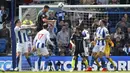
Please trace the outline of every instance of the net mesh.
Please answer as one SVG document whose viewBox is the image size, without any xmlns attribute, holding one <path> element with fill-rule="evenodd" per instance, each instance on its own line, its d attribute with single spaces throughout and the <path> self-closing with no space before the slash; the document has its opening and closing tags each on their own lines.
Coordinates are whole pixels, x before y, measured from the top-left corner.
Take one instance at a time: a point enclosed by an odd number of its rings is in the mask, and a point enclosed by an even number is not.
<svg viewBox="0 0 130 73">
<path fill-rule="evenodd" d="M 94 38 L 94 32 L 95 32 L 98 25 L 100 19 L 106 19 L 108 21 L 107 26 L 109 30 L 110 34 L 114 34 L 116 31 L 116 25 L 126 13 L 128 17 L 130 14 L 130 8 L 123 8 L 115 7 L 109 8 L 111 7 L 107 8 L 106 7 L 98 8 L 99 7 L 92 8 L 86 7 L 82 6 L 84 7 L 79 6 L 81 7 L 75 6 L 77 7 L 63 7 L 62 9 L 57 7 L 50 8 L 49 12 L 48 11 L 47 15 L 49 18 L 49 14 L 50 12 L 54 12 L 55 13 L 61 11 L 65 12 L 65 15 L 63 20 L 70 20 L 71 29 L 72 29 L 81 23 L 83 23 L 86 28 L 90 32 L 91 36 L 90 34 L 90 39 L 93 40 Z M 31 19 L 34 23 L 36 23 L 37 17 L 38 14 L 40 10 L 43 10 L 41 9 L 45 6 L 41 7 L 34 8 L 36 7 L 33 8 L 33 7 L 22 8 L 22 20 L 24 20 L 26 15 L 26 14 L 30 14 L 31 16 L 30 20 Z M 22 63 L 23 70 L 30 70 L 30 68 L 28 67 L 24 67 L 29 64 L 24 64 Z M 33 58 L 31 59 L 36 61 L 36 57 L 35 59 Z M 72 32 L 74 31 L 69 31 Z M 57 19 L 58 21 L 58 18 Z"/>
</svg>

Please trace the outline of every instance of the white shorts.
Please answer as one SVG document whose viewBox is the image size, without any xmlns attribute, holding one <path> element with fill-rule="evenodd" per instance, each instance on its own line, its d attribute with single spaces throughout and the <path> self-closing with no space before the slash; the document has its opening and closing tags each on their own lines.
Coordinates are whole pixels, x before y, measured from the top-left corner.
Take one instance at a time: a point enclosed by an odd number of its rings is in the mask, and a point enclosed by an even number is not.
<svg viewBox="0 0 130 73">
<path fill-rule="evenodd" d="M 84 48 L 85 56 L 89 56 L 89 52 L 88 47 L 86 47 Z"/>
<path fill-rule="evenodd" d="M 43 47 L 45 48 L 37 48 L 37 54 L 40 55 L 44 56 L 49 55 L 49 53 L 47 47 Z"/>
<path fill-rule="evenodd" d="M 24 42 L 26 43 L 17 43 L 16 50 L 16 52 L 27 53 L 29 52 L 29 42 Z"/>
<path fill-rule="evenodd" d="M 104 52 L 105 48 L 105 44 L 104 46 L 99 45 L 95 45 L 92 51 L 93 52 Z"/>
</svg>

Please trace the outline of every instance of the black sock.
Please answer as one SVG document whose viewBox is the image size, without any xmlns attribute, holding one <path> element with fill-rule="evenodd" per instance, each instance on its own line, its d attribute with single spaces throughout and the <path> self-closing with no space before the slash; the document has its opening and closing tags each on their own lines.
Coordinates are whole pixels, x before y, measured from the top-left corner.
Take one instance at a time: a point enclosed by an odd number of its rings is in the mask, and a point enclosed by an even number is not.
<svg viewBox="0 0 130 73">
<path fill-rule="evenodd" d="M 104 69 L 106 67 L 105 60 L 102 58 L 100 58 L 102 66 Z"/>
<path fill-rule="evenodd" d="M 40 71 L 41 62 L 42 56 L 39 56 L 38 64 L 38 68 Z"/>
<path fill-rule="evenodd" d="M 16 62 L 18 68 L 20 57 L 19 56 L 15 59 L 17 59 L 17 64 Z"/>
<path fill-rule="evenodd" d="M 31 68 L 32 66 L 31 62 L 30 57 L 26 57 L 27 61 L 30 66 Z"/>
</svg>

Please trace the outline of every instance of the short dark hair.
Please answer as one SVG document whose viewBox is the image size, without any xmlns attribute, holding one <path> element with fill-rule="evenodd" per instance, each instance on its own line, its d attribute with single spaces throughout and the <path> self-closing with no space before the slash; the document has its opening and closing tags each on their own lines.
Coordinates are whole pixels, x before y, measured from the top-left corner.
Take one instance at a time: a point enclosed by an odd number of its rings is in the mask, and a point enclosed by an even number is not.
<svg viewBox="0 0 130 73">
<path fill-rule="evenodd" d="M 15 25 L 21 20 L 19 19 L 18 18 L 15 22 Z"/>
<path fill-rule="evenodd" d="M 30 14 L 26 14 L 26 16 L 30 16 Z"/>
<path fill-rule="evenodd" d="M 48 24 L 46 23 L 44 23 L 43 26 L 44 29 L 47 29 L 48 28 Z"/>
<path fill-rule="evenodd" d="M 45 4 L 44 9 L 47 8 L 49 9 L 50 8 L 47 4 L 46 6 Z"/>
</svg>

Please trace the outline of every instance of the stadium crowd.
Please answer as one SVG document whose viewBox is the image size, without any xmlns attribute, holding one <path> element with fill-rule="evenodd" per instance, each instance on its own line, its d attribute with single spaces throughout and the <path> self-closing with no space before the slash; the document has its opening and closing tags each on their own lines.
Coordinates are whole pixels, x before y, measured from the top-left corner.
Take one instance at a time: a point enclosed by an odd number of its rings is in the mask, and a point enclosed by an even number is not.
<svg viewBox="0 0 130 73">
<path fill-rule="evenodd" d="M 46 17 L 50 20 L 57 20 L 56 25 L 57 26 L 49 25 L 49 27 L 50 37 L 52 41 L 56 44 L 56 47 L 54 48 L 51 46 L 49 46 L 49 51 L 51 56 L 57 55 L 62 56 L 67 56 L 72 55 L 73 50 L 71 49 L 70 48 L 69 42 L 71 34 L 73 33 L 75 29 L 74 30 L 72 26 L 75 24 L 71 23 L 71 22 L 69 18 L 70 16 L 69 14 L 63 13 L 62 16 L 58 16 L 61 14 L 57 12 L 51 12 L 50 11 L 49 16 Z M 112 49 L 111 51 L 111 55 L 114 56 L 125 56 L 130 55 L 130 23 L 129 14 L 125 13 L 121 14 L 120 13 L 118 14 L 108 14 L 108 15 L 103 17 L 107 22 L 107 28 L 108 28 L 112 39 L 115 45 Z M 107 4 L 126 4 L 130 3 L 130 1 L 128 0 L 67 0 L 67 4 L 75 5 L 79 4 L 83 4 L 86 5 L 86 4 L 90 5 Z M 1 6 L 0 15 L 0 23 L 4 24 L 3 25 L 3 27 L 0 31 L 0 39 L 6 39 L 6 43 L 9 43 L 7 44 L 6 44 L 8 49 L 6 49 L 7 51 L 5 52 L 9 53 L 11 50 L 9 45 L 11 45 L 10 42 L 10 33 L 8 28 L 6 28 L 6 22 L 5 24 L 7 14 L 6 13 L 3 9 L 2 10 L 3 6 Z M 98 21 L 101 19 L 97 17 L 95 18 L 89 19 L 85 19 L 87 20 L 83 22 L 84 27 L 86 27 L 89 32 L 91 37 L 89 41 L 89 45 L 90 51 L 90 53 L 93 47 L 92 40 L 93 42 L 94 37 L 93 33 L 95 32 L 98 25 Z M 114 9 L 109 9 L 106 11 L 112 12 L 116 12 L 120 11 L 129 12 L 130 10 L 129 8 L 125 8 L 121 9 L 116 8 Z M 33 23 L 29 18 L 30 15 L 28 13 L 25 20 L 23 20 L 23 24 L 27 25 L 34 24 L 35 24 L 35 22 Z M 35 2 L 24 3 L 27 4 L 41 4 L 44 2 L 37 2 L 33 1 Z M 32 34 L 30 34 L 30 36 L 34 36 L 36 32 L 36 31 L 33 30 L 32 32 L 28 31 L 28 32 Z M 77 24 L 79 23 L 77 22 L 76 22 Z M 89 14 L 84 14 L 87 15 Z M 2 33 L 5 32 L 7 33 Z M 32 38 L 34 37 L 29 37 Z M 4 52 L 6 51 L 1 51 Z M 37 24 L 36 26 L 38 26 Z M 56 28 L 58 29 L 55 29 Z"/>
</svg>

